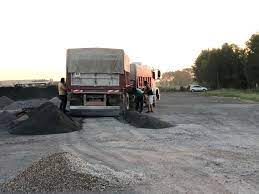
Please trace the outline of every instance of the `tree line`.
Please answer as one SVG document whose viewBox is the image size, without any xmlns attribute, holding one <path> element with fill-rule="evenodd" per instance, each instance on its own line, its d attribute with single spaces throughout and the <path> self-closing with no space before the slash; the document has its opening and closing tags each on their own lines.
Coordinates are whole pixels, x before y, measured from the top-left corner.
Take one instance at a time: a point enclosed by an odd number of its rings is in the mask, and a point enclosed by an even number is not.
<svg viewBox="0 0 259 194">
<path fill-rule="evenodd" d="M 192 83 L 193 83 L 193 77 L 192 68 L 186 68 L 182 70 L 164 72 L 161 79 L 158 84 L 161 90 L 166 90 L 164 91 L 175 89 L 176 91 L 177 87 L 179 90 L 181 86 L 186 88 Z"/>
<path fill-rule="evenodd" d="M 201 52 L 197 58 L 193 67 L 194 79 L 198 82 L 207 86 L 214 89 L 223 88 L 250 89 L 257 88 L 259 83 L 259 34 L 253 34 L 250 38 L 246 43 L 246 48 L 241 48 L 234 44 L 229 44 L 227 43 L 223 44 L 221 48 L 208 49 Z"/>
</svg>

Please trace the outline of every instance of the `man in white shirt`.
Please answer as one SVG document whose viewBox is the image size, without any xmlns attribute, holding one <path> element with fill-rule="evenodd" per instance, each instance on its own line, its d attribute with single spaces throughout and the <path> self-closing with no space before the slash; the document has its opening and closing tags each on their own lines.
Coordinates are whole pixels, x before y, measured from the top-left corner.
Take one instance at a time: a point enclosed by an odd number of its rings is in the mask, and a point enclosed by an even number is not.
<svg viewBox="0 0 259 194">
<path fill-rule="evenodd" d="M 148 111 L 146 113 L 154 112 L 153 111 L 154 95 L 154 94 L 151 87 L 150 87 L 148 82 L 146 81 L 144 81 L 144 85 L 145 87 L 144 92 L 147 96 L 148 97 L 147 99 Z"/>
<path fill-rule="evenodd" d="M 61 101 L 60 106 L 60 111 L 61 109 L 64 113 L 66 112 L 67 98 L 67 90 L 65 80 L 64 78 L 61 78 L 61 80 L 58 84 L 58 87 L 59 97 Z"/>
</svg>

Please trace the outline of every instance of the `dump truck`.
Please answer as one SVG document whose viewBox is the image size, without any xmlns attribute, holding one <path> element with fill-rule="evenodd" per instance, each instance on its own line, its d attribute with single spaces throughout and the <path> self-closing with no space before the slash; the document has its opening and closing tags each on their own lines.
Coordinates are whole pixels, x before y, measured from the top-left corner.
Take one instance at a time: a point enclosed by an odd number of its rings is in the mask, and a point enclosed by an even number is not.
<svg viewBox="0 0 259 194">
<path fill-rule="evenodd" d="M 154 104 L 153 105 L 155 106 L 157 100 L 160 100 L 160 96 L 161 97 L 159 88 L 156 85 L 156 81 L 160 79 L 161 75 L 161 73 L 159 69 L 155 69 L 151 67 L 140 62 L 135 62 L 130 64 L 130 71 L 131 81 L 132 81 L 134 86 L 143 90 L 144 90 L 144 82 L 147 81 L 151 88 L 152 88 L 154 96 L 154 101 L 153 99 Z"/>
<path fill-rule="evenodd" d="M 128 110 L 130 101 L 129 99 L 130 91 L 133 85 L 132 81 L 136 81 L 140 84 L 137 80 L 140 74 L 138 72 L 136 67 L 134 70 L 134 65 L 130 63 L 128 55 L 121 49 L 95 48 L 81 48 L 77 49 L 67 49 L 66 70 L 66 79 L 68 91 L 68 107 L 71 114 L 77 116 L 115 116 Z M 149 68 L 150 73 L 142 76 L 146 79 L 154 79 L 151 68 Z"/>
</svg>

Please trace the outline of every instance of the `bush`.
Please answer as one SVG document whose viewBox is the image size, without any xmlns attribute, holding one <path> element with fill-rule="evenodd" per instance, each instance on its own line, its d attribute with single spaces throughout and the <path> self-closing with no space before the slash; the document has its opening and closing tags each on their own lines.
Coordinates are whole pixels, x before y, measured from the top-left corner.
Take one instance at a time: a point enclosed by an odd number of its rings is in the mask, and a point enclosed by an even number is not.
<svg viewBox="0 0 259 194">
<path fill-rule="evenodd" d="M 180 92 L 178 91 L 183 92 L 190 91 L 188 89 L 189 85 L 188 87 L 181 86 L 179 87 L 159 87 L 160 91 L 163 92 Z"/>
<path fill-rule="evenodd" d="M 175 92 L 178 90 L 176 88 L 164 87 L 159 87 L 161 93 L 162 92 Z"/>
<path fill-rule="evenodd" d="M 181 85 L 179 90 L 182 92 L 186 91 L 185 87 L 182 86 Z"/>
</svg>

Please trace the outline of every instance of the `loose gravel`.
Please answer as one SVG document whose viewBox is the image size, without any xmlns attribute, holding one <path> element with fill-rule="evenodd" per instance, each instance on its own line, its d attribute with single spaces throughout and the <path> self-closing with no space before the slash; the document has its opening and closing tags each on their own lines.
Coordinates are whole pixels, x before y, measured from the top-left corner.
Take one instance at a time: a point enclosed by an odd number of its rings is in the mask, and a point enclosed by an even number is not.
<svg viewBox="0 0 259 194">
<path fill-rule="evenodd" d="M 153 194 L 162 193 L 258 193 L 258 163 L 259 107 L 259 103 L 245 103 L 238 100 L 227 98 L 220 99 L 212 97 L 205 97 L 195 93 L 163 93 L 161 101 L 156 105 L 155 113 L 147 114 L 176 125 L 172 128 L 158 129 L 148 129 L 133 127 L 128 124 L 123 123 L 113 118 L 84 118 L 82 130 L 72 133 L 38 136 L 15 136 L 8 134 L 0 134 L 0 183 L 13 179 L 18 173 L 18 171 L 31 165 L 31 161 L 35 161 L 44 155 L 66 151 L 83 159 L 92 164 L 101 164 L 121 171 L 125 169 L 136 172 L 143 172 L 145 176 L 144 185 L 132 185 L 134 193 L 149 193 Z M 98 169 L 105 169 L 95 165 L 91 165 Z M 122 171 L 124 175 L 133 174 Z M 101 177 L 105 177 L 103 172 Z"/>
<path fill-rule="evenodd" d="M 1 113 L 0 114 L 0 130 L 8 131 L 6 130 L 14 126 L 14 121 L 16 120 L 16 116 L 13 114 L 6 111 L 5 111 Z"/>
<path fill-rule="evenodd" d="M 55 97 L 49 100 L 51 102 L 58 107 L 60 106 L 60 104 L 61 100 L 57 97 Z"/>
<path fill-rule="evenodd" d="M 130 170 L 118 171 L 104 165 L 98 164 L 92 164 L 84 162 L 84 161 L 77 157 L 77 158 L 70 154 L 67 158 L 70 161 L 71 167 L 74 171 L 77 171 L 84 174 L 90 174 L 101 179 L 103 179 L 108 182 L 109 182 L 110 185 L 116 186 L 120 185 L 120 188 L 122 185 L 128 187 L 132 185 L 141 184 L 145 181 L 145 177 L 143 173 L 138 173 Z"/>
<path fill-rule="evenodd" d="M 2 109 L 4 107 L 9 105 L 14 102 L 13 100 L 5 96 L 1 96 L 0 99 L 0 109 Z"/>
<path fill-rule="evenodd" d="M 16 101 L 12 103 L 7 106 L 4 107 L 3 110 L 9 110 L 26 109 L 33 109 L 38 107 L 49 100 L 45 99 L 32 99 L 30 100 L 20 101 Z"/>
<path fill-rule="evenodd" d="M 46 102 L 39 107 L 35 109 L 29 113 L 29 118 L 17 124 L 17 125 L 8 131 L 12 134 L 27 135 L 36 135 L 51 134 L 64 133 L 76 131 L 81 129 L 80 123 L 78 123 L 58 109 L 54 104 L 50 102 Z"/>
<path fill-rule="evenodd" d="M 7 192 L 57 192 L 80 191 L 117 191 L 122 190 L 131 183 L 125 180 L 131 175 L 128 173 L 120 173 L 120 174 L 111 169 L 107 168 L 103 168 L 99 166 L 92 165 L 82 160 L 78 157 L 67 152 L 62 153 L 56 153 L 44 158 L 39 161 L 34 163 L 28 168 L 24 171 L 19 174 L 13 179 L 1 185 L 0 186 L 0 191 Z"/>
<path fill-rule="evenodd" d="M 142 114 L 136 111 L 128 111 L 123 117 L 125 121 L 134 126 L 140 128 L 158 129 L 173 127 L 173 125 L 167 122 L 161 120 L 155 117 L 150 116 L 145 114 Z"/>
</svg>

